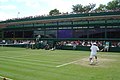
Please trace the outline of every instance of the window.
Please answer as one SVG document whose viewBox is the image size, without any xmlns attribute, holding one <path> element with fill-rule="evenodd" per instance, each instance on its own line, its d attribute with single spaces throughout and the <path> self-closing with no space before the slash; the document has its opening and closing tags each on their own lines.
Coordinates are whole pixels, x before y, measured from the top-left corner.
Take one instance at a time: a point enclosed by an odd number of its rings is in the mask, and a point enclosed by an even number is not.
<svg viewBox="0 0 120 80">
<path fill-rule="evenodd" d="M 88 34 L 89 38 L 105 38 L 105 29 L 102 29 L 99 28 L 95 29 L 90 29 L 88 30 Z"/>
<path fill-rule="evenodd" d="M 46 38 L 56 38 L 57 36 L 57 30 L 46 30 L 45 35 Z"/>
<path fill-rule="evenodd" d="M 14 34 L 14 32 L 12 31 L 5 31 L 4 33 L 4 37 L 7 38 L 13 38 Z"/>
<path fill-rule="evenodd" d="M 78 30 L 73 30 L 73 38 L 87 38 L 87 29 L 80 29 Z"/>
<path fill-rule="evenodd" d="M 57 34 L 58 36 L 58 38 L 72 38 L 72 34 L 73 36 L 72 31 L 73 30 L 58 30 Z"/>
<path fill-rule="evenodd" d="M 41 35 L 41 38 L 44 38 L 45 36 L 45 35 L 44 31 L 34 31 L 34 36 L 37 37 L 39 35 Z"/>
<path fill-rule="evenodd" d="M 55 23 L 47 23 L 44 25 L 48 26 L 52 26 L 57 25 L 57 22 L 53 22 Z"/>
<path fill-rule="evenodd" d="M 44 26 L 44 23 L 37 23 L 33 25 L 36 27 L 43 26 Z"/>
<path fill-rule="evenodd" d="M 71 22 L 66 22 L 68 21 L 64 22 L 60 22 L 57 24 L 62 25 L 69 25 L 73 23 Z"/>
<path fill-rule="evenodd" d="M 22 38 L 23 36 L 23 31 L 15 31 L 15 36 L 13 37 L 18 38 Z"/>
<path fill-rule="evenodd" d="M 107 38 L 120 38 L 120 28 L 116 29 L 118 28 L 110 28 L 112 29 L 107 29 Z"/>
<path fill-rule="evenodd" d="M 33 31 L 24 31 L 24 38 L 33 38 Z"/>
<path fill-rule="evenodd" d="M 89 21 L 89 24 L 98 24 L 105 23 L 105 20 L 100 20 L 96 21 Z"/>
<path fill-rule="evenodd" d="M 33 24 L 24 24 L 24 27 L 33 27 Z"/>
<path fill-rule="evenodd" d="M 72 23 L 74 24 L 88 24 L 88 21 L 76 21 L 74 22 Z"/>
</svg>

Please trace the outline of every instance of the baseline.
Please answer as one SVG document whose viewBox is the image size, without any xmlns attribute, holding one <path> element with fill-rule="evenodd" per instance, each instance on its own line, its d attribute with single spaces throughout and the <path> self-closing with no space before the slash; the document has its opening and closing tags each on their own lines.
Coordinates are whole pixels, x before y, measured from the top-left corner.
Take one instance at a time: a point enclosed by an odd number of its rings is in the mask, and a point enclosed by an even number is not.
<svg viewBox="0 0 120 80">
<path fill-rule="evenodd" d="M 78 60 L 66 63 L 56 66 L 57 67 L 61 67 L 74 63 L 80 61 L 80 59 Z"/>
</svg>

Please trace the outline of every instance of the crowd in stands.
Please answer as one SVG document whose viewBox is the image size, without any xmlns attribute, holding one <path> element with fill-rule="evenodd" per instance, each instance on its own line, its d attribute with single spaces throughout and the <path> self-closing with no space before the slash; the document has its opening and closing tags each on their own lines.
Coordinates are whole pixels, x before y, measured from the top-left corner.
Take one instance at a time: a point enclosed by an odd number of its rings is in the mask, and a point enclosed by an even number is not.
<svg viewBox="0 0 120 80">
<path fill-rule="evenodd" d="M 31 43 L 35 43 L 35 41 L 33 40 L 0 40 L 0 44 L 7 44 L 5 45 L 10 44 L 26 44 Z"/>
<path fill-rule="evenodd" d="M 106 41 L 83 41 L 85 40 L 81 41 L 77 40 L 79 41 L 61 41 L 57 43 L 57 45 L 61 45 L 70 46 L 76 45 L 77 46 L 91 46 L 93 42 L 96 42 L 97 44 L 97 46 L 104 46 L 105 42 Z M 112 41 L 110 43 L 110 47 L 120 47 L 120 42 Z"/>
<path fill-rule="evenodd" d="M 97 44 L 97 46 L 104 46 L 104 45 L 106 41 L 91 41 L 85 40 L 87 41 L 83 40 L 78 40 L 76 41 L 61 41 L 55 42 L 55 45 L 62 46 L 60 45 L 69 46 L 91 46 L 93 42 L 96 42 Z M 0 44 L 6 44 L 4 45 L 15 44 L 36 44 L 36 41 L 34 40 L 0 40 Z M 107 41 L 110 42 L 110 47 L 120 47 L 120 41 Z M 45 41 L 40 41 L 37 43 L 39 43 L 46 45 L 50 43 L 46 41 Z"/>
</svg>

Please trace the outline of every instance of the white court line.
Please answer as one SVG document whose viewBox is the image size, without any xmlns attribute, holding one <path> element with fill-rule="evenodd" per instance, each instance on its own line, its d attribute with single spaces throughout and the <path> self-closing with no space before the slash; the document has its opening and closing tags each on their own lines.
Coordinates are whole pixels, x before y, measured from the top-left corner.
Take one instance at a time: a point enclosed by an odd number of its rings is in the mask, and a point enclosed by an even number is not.
<svg viewBox="0 0 120 80">
<path fill-rule="evenodd" d="M 81 59 L 74 61 L 66 63 L 56 66 L 54 67 L 60 67 L 68 65 L 79 61 Z M 10 57 L 0 56 L 1 57 L 14 59 L 20 59 L 22 58 L 20 57 L 30 56 L 32 55 L 26 55 L 24 56 L 20 56 Z M 42 61 L 34 60 L 32 61 L 44 62 L 49 62 L 47 61 Z M 60 63 L 58 62 L 50 62 L 53 63 Z M 28 59 L 21 59 L 23 60 L 30 60 Z M 14 61 L 17 62 L 21 62 L 19 61 Z M 48 66 L 47 64 L 46 66 Z M 45 67 L 45 64 L 44 65 Z M 50 68 L 50 65 L 49 66 Z M 53 66 L 52 65 L 52 67 L 53 67 Z"/>
<path fill-rule="evenodd" d="M 79 61 L 81 60 L 77 60 L 75 61 L 74 61 L 66 63 L 56 66 L 56 67 L 60 67 L 68 65 Z"/>
<path fill-rule="evenodd" d="M 1 78 L 3 79 L 4 78 L 8 80 L 13 80 L 13 79 L 1 76 L 0 77 Z"/>
</svg>

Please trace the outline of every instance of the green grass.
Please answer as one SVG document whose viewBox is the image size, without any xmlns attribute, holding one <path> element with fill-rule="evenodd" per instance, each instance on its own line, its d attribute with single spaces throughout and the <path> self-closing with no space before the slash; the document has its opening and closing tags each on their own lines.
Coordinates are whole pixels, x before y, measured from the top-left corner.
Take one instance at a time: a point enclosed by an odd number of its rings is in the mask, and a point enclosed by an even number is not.
<svg viewBox="0 0 120 80">
<path fill-rule="evenodd" d="M 4 47 L 0 47 L 0 76 L 2 76 L 13 79 L 14 80 L 119 80 L 120 78 L 120 53 L 108 52 L 98 52 L 98 58 L 99 61 L 97 65 L 89 65 L 89 61 L 88 60 L 90 51 L 83 51 L 65 50 L 57 50 L 53 51 L 47 50 L 35 50 L 20 48 Z M 66 63 L 70 63 L 72 61 L 73 63 L 59 67 L 55 67 Z M 76 61 L 77 62 L 73 62 L 74 61 Z M 77 61 L 75 60 L 79 60 Z"/>
</svg>

